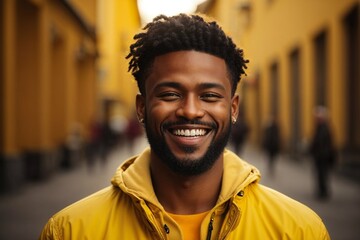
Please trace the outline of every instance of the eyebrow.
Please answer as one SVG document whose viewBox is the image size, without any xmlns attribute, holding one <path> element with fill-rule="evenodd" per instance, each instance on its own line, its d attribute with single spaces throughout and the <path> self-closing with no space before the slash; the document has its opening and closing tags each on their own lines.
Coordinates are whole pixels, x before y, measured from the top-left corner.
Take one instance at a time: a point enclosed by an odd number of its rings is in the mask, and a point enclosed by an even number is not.
<svg viewBox="0 0 360 240">
<path fill-rule="evenodd" d="M 204 83 L 200 83 L 199 86 L 200 89 L 204 89 L 217 88 L 226 91 L 225 87 L 221 84 L 215 83 L 206 82 Z M 158 84 L 155 88 L 156 89 L 163 87 L 168 87 L 179 88 L 177 89 L 182 88 L 182 86 L 181 84 L 177 82 L 173 82 L 167 81 L 168 82 L 163 82 Z"/>
<path fill-rule="evenodd" d="M 225 91 L 226 90 L 223 84 L 213 83 L 201 83 L 200 86 L 201 90 L 202 89 L 217 88 Z"/>
<path fill-rule="evenodd" d="M 156 85 L 155 88 L 156 89 L 163 87 L 170 87 L 177 88 L 181 88 L 181 84 L 180 84 L 176 82 L 172 82 L 168 81 L 169 82 L 162 82 Z"/>
</svg>

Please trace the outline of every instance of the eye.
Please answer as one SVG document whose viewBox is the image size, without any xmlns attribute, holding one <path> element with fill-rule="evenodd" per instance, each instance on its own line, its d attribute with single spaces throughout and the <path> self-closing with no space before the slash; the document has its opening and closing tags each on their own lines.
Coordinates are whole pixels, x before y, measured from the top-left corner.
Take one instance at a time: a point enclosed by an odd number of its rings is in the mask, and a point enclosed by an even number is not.
<svg viewBox="0 0 360 240">
<path fill-rule="evenodd" d="M 180 98 L 181 97 L 180 94 L 179 94 L 175 92 L 164 92 L 159 94 L 158 93 L 157 97 L 162 100 L 167 101 L 174 101 Z"/>
<path fill-rule="evenodd" d="M 219 94 L 215 93 L 205 93 L 201 95 L 200 98 L 202 100 L 209 102 L 214 102 L 218 101 L 223 98 L 223 96 Z"/>
</svg>

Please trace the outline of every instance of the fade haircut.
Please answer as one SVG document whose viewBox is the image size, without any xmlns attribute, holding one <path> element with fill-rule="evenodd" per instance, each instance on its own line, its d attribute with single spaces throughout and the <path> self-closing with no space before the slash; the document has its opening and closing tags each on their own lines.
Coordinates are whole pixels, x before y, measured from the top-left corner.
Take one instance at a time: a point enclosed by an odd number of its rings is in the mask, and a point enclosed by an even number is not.
<svg viewBox="0 0 360 240">
<path fill-rule="evenodd" d="M 134 36 L 135 43 L 130 46 L 130 52 L 126 57 L 126 59 L 130 58 L 128 71 L 132 73 L 136 81 L 141 94 L 145 95 L 145 80 L 149 74 L 155 57 L 168 53 L 177 51 L 190 50 L 206 53 L 222 58 L 225 62 L 228 70 L 232 88 L 232 95 L 235 93 L 237 85 L 241 79 L 241 75 L 245 74 L 246 64 L 248 61 L 243 58 L 243 50 L 238 48 L 234 43 L 230 37 L 226 35 L 219 25 L 214 21 L 207 21 L 202 17 L 198 15 L 192 15 L 180 14 L 175 16 L 169 17 L 162 15 L 156 17 L 143 28 L 143 32 L 139 33 Z"/>
</svg>

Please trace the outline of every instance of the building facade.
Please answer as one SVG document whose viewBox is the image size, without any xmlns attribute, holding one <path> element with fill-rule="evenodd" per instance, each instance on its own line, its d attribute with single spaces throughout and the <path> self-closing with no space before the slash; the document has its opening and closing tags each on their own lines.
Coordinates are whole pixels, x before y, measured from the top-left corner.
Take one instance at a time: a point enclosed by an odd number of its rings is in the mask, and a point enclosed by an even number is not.
<svg viewBox="0 0 360 240">
<path fill-rule="evenodd" d="M 1 62 L 0 106 L 1 118 L 0 122 L 1 142 L 0 148 L 1 180 L 1 192 L 11 191 L 21 186 L 23 182 L 29 179 L 42 179 L 51 175 L 62 161 L 71 161 L 67 164 L 73 164 L 71 159 L 65 159 L 63 148 L 68 144 L 71 137 L 86 140 L 89 134 L 88 127 L 96 112 L 97 102 L 96 60 L 98 54 L 95 29 L 96 17 L 96 0 L 5 0 L 0 2 L 0 26 L 1 40 L 0 44 Z"/>
<path fill-rule="evenodd" d="M 132 76 L 128 71 L 128 61 L 126 58 L 129 52 L 129 47 L 133 40 L 133 36 L 140 30 L 141 25 L 141 21 L 136 0 L 108 0 L 106 1 L 98 1 L 98 22 L 97 20 L 98 45 L 100 54 L 98 61 L 98 74 L 100 85 L 100 93 L 102 105 L 104 110 L 103 113 L 110 121 L 115 122 L 122 119 L 126 119 L 132 116 L 135 104 L 135 98 L 137 91 L 137 86 L 135 81 Z"/>
</svg>

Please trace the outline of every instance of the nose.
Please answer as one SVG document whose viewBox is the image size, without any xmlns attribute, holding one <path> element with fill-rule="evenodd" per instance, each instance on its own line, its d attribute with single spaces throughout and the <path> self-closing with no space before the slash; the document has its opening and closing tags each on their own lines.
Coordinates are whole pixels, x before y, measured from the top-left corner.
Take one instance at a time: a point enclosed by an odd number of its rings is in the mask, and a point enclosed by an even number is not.
<svg viewBox="0 0 360 240">
<path fill-rule="evenodd" d="M 201 101 L 197 96 L 189 95 L 182 100 L 181 103 L 176 111 L 176 116 L 191 120 L 194 119 L 200 118 L 204 116 L 205 112 L 201 103 Z"/>
</svg>

